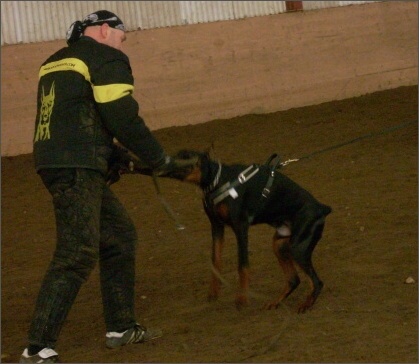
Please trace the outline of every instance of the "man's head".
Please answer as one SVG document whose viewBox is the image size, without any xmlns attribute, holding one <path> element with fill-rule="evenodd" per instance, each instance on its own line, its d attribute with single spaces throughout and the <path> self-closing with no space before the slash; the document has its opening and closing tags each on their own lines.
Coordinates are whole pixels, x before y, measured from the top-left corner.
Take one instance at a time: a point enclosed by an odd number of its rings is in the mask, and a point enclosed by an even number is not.
<svg viewBox="0 0 419 364">
<path fill-rule="evenodd" d="M 77 21 L 73 22 L 67 32 L 67 43 L 70 45 L 77 41 L 83 34 L 92 38 L 99 42 L 110 46 L 117 49 L 122 50 L 122 42 L 126 39 L 125 32 L 125 27 L 122 21 L 118 16 L 111 12 L 106 10 L 100 10 L 86 16 L 82 21 Z"/>
</svg>

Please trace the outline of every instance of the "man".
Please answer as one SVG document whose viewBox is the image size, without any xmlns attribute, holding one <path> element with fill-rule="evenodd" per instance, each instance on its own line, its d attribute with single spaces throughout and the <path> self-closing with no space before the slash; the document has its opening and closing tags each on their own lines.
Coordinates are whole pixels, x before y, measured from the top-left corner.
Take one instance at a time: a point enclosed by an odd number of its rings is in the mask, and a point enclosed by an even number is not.
<svg viewBox="0 0 419 364">
<path fill-rule="evenodd" d="M 56 220 L 57 238 L 56 249 L 42 283 L 28 335 L 28 346 L 21 356 L 20 362 L 59 362 L 59 357 L 54 349 L 64 322 L 82 284 L 87 280 L 95 265 L 99 260 L 101 290 L 104 318 L 107 331 L 105 339 L 107 348 L 114 348 L 132 343 L 142 343 L 162 336 L 161 330 L 150 330 L 138 324 L 135 317 L 134 301 L 136 229 L 125 209 L 108 186 L 119 179 L 119 169 L 126 165 L 126 155 L 112 143 L 115 139 L 153 169 L 157 175 L 161 175 L 173 168 L 174 163 L 151 133 L 138 113 L 138 105 L 133 96 L 133 77 L 128 57 L 122 51 L 122 43 L 126 39 L 124 23 L 114 14 L 104 9 L 88 15 L 84 20 L 74 22 L 67 33 L 68 47 L 61 49 L 47 59 L 40 67 L 34 145 L 35 168 L 52 197 Z"/>
</svg>

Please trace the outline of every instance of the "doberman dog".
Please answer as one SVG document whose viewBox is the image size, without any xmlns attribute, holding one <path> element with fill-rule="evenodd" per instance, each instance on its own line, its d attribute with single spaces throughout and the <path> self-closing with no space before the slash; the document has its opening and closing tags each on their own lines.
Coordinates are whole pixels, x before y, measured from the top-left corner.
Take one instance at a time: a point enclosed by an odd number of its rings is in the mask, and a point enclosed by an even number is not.
<svg viewBox="0 0 419 364">
<path fill-rule="evenodd" d="M 272 245 L 273 250 L 286 277 L 286 284 L 276 300 L 265 305 L 264 309 L 274 309 L 298 287 L 300 280 L 297 271 L 298 266 L 308 277 L 312 288 L 305 301 L 298 309 L 298 313 L 303 313 L 314 304 L 323 286 L 312 264 L 312 253 L 322 235 L 326 216 L 333 210 L 328 206 L 321 203 L 306 190 L 277 170 L 280 163 L 279 157 L 274 153 L 265 164 L 244 165 L 240 164 L 226 165 L 210 158 L 209 153 L 190 150 L 181 150 L 173 158 L 181 166 L 162 176 L 172 178 L 197 185 L 202 189 L 204 209 L 211 223 L 212 239 L 212 260 L 214 271 L 210 286 L 209 301 L 216 300 L 219 295 L 221 283 L 219 273 L 221 269 L 221 257 L 224 241 L 225 226 L 230 226 L 235 234 L 238 246 L 238 269 L 240 289 L 235 301 L 237 308 L 240 308 L 248 303 L 249 280 L 248 231 L 251 225 L 265 223 L 275 228 Z"/>
</svg>

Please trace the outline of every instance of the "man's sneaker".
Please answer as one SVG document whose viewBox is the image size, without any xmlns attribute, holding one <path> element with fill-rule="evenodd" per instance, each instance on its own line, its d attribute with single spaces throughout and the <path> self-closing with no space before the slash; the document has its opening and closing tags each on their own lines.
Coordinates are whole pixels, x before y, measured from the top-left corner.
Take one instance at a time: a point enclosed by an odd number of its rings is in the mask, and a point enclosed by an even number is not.
<svg viewBox="0 0 419 364">
<path fill-rule="evenodd" d="M 20 359 L 20 363 L 58 363 L 59 359 L 58 355 L 54 350 L 49 348 L 45 348 L 37 353 L 37 354 L 30 356 L 28 353 L 28 349 L 26 348 L 22 354 Z"/>
<path fill-rule="evenodd" d="M 129 344 L 146 342 L 151 340 L 156 339 L 162 336 L 162 330 L 150 330 L 144 327 L 137 323 L 133 328 L 129 329 L 122 333 L 114 332 L 108 332 L 106 335 L 106 346 L 111 349 Z"/>
</svg>

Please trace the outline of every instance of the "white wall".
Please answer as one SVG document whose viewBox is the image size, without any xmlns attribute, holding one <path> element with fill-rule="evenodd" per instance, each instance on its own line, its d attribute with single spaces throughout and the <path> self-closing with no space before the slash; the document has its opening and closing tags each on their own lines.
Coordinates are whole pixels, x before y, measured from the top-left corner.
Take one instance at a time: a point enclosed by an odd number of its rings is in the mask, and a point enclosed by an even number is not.
<svg viewBox="0 0 419 364">
<path fill-rule="evenodd" d="M 239 19 L 283 13 L 286 9 L 286 1 L 105 1 L 1 1 L 1 45 L 39 42 L 64 39 L 67 29 L 74 20 L 81 20 L 85 15 L 100 9 L 105 9 L 115 12 L 124 22 L 128 31 L 185 25 L 235 19 Z M 360 4 L 366 3 L 369 1 L 304 1 L 303 6 L 306 10 L 340 6 L 345 6 L 353 3 Z"/>
<path fill-rule="evenodd" d="M 260 17 L 130 32 L 124 48 L 130 58 L 135 80 L 135 97 L 139 101 L 141 114 L 151 129 L 199 123 L 254 113 L 266 113 L 341 99 L 349 98 L 376 91 L 417 84 L 418 76 L 418 3 L 410 1 L 390 1 L 359 6 L 337 7 L 315 11 L 297 12 Z M 36 109 L 36 95 L 39 67 L 49 55 L 65 45 L 65 40 L 2 47 L 1 140 L 1 156 L 31 153 Z"/>
</svg>

